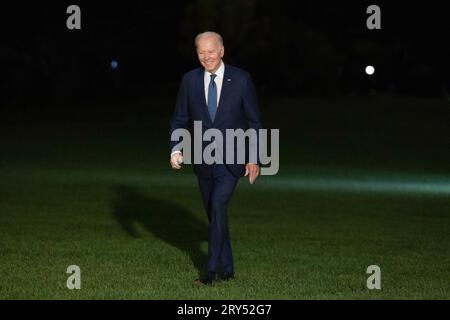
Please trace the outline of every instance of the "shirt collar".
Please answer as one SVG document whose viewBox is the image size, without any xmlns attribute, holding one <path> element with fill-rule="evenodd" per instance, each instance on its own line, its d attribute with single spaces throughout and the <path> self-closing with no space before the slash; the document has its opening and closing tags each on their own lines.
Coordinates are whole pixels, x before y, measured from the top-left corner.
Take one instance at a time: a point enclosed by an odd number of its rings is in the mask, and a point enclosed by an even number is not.
<svg viewBox="0 0 450 320">
<path fill-rule="evenodd" d="M 222 59 L 219 67 L 214 74 L 218 77 L 223 77 L 224 73 L 224 70 L 225 68 L 223 60 Z M 209 78 L 212 73 L 209 72 L 205 70 L 205 76 L 206 74 Z"/>
</svg>

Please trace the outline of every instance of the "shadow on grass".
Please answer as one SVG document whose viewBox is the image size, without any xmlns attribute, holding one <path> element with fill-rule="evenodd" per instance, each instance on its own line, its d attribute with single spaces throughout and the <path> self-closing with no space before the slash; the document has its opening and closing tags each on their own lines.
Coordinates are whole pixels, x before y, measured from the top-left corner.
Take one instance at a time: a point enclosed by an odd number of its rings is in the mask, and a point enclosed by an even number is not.
<svg viewBox="0 0 450 320">
<path fill-rule="evenodd" d="M 156 237 L 188 254 L 199 274 L 203 271 L 204 266 L 207 261 L 207 256 L 201 249 L 201 243 L 207 240 L 208 227 L 206 223 L 195 216 L 184 208 L 169 201 L 150 197 L 140 192 L 138 188 L 126 186 L 117 186 L 113 188 L 116 197 L 112 204 L 113 209 L 113 213 L 116 219 L 127 233 L 134 238 L 142 237 L 135 225 L 139 224 Z"/>
</svg>

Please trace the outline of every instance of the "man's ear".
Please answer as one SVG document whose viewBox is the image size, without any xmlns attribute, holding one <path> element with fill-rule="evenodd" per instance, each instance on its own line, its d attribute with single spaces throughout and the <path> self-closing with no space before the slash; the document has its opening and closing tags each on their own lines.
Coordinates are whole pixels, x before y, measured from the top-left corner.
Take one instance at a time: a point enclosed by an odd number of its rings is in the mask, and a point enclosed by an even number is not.
<svg viewBox="0 0 450 320">
<path fill-rule="evenodd" d="M 221 51 L 221 58 L 223 58 L 225 49 L 224 50 L 224 46 L 222 46 Z"/>
</svg>

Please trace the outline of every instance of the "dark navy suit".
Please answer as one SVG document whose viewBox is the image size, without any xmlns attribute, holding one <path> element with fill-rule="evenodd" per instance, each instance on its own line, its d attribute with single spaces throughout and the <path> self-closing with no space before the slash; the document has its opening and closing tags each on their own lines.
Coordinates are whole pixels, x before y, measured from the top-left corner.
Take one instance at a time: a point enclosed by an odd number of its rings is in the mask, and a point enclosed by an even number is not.
<svg viewBox="0 0 450 320">
<path fill-rule="evenodd" d="M 204 77 L 204 68 L 198 68 L 186 73 L 183 77 L 178 94 L 175 111 L 170 123 L 170 137 L 174 130 L 179 128 L 192 129 L 195 121 L 202 121 L 202 133 L 209 128 L 214 128 L 220 130 L 223 136 L 223 146 L 227 146 L 225 129 L 241 129 L 246 130 L 250 128 L 257 130 L 262 128 L 260 113 L 257 102 L 255 89 L 249 73 L 241 69 L 225 64 L 221 93 L 214 121 L 211 120 L 206 103 Z M 216 272 L 218 268 L 223 272 L 234 272 L 232 253 L 228 225 L 228 206 L 239 178 L 245 174 L 245 164 L 229 164 L 223 159 L 224 164 L 194 164 L 193 168 L 197 176 L 203 202 L 208 215 L 210 225 L 208 255 L 208 263 L 205 271 Z M 171 151 L 175 151 L 176 141 L 170 141 Z M 203 149 L 209 142 L 203 142 Z M 224 158 L 227 151 L 225 147 Z M 234 154 L 236 159 L 236 148 Z"/>
</svg>

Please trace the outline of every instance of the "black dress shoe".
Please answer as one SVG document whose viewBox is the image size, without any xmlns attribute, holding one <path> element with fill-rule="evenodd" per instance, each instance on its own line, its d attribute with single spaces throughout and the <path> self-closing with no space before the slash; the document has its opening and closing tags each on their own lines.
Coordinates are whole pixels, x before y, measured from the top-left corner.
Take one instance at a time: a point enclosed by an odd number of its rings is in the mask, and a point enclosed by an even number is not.
<svg viewBox="0 0 450 320">
<path fill-rule="evenodd" d="M 214 281 L 216 280 L 216 273 L 214 272 L 207 272 L 207 273 L 194 281 L 194 284 L 199 285 L 205 285 L 212 286 Z"/>
<path fill-rule="evenodd" d="M 228 281 L 235 278 L 235 276 L 234 272 L 223 272 L 225 273 L 221 273 L 218 275 L 218 279 L 222 281 Z"/>
</svg>

